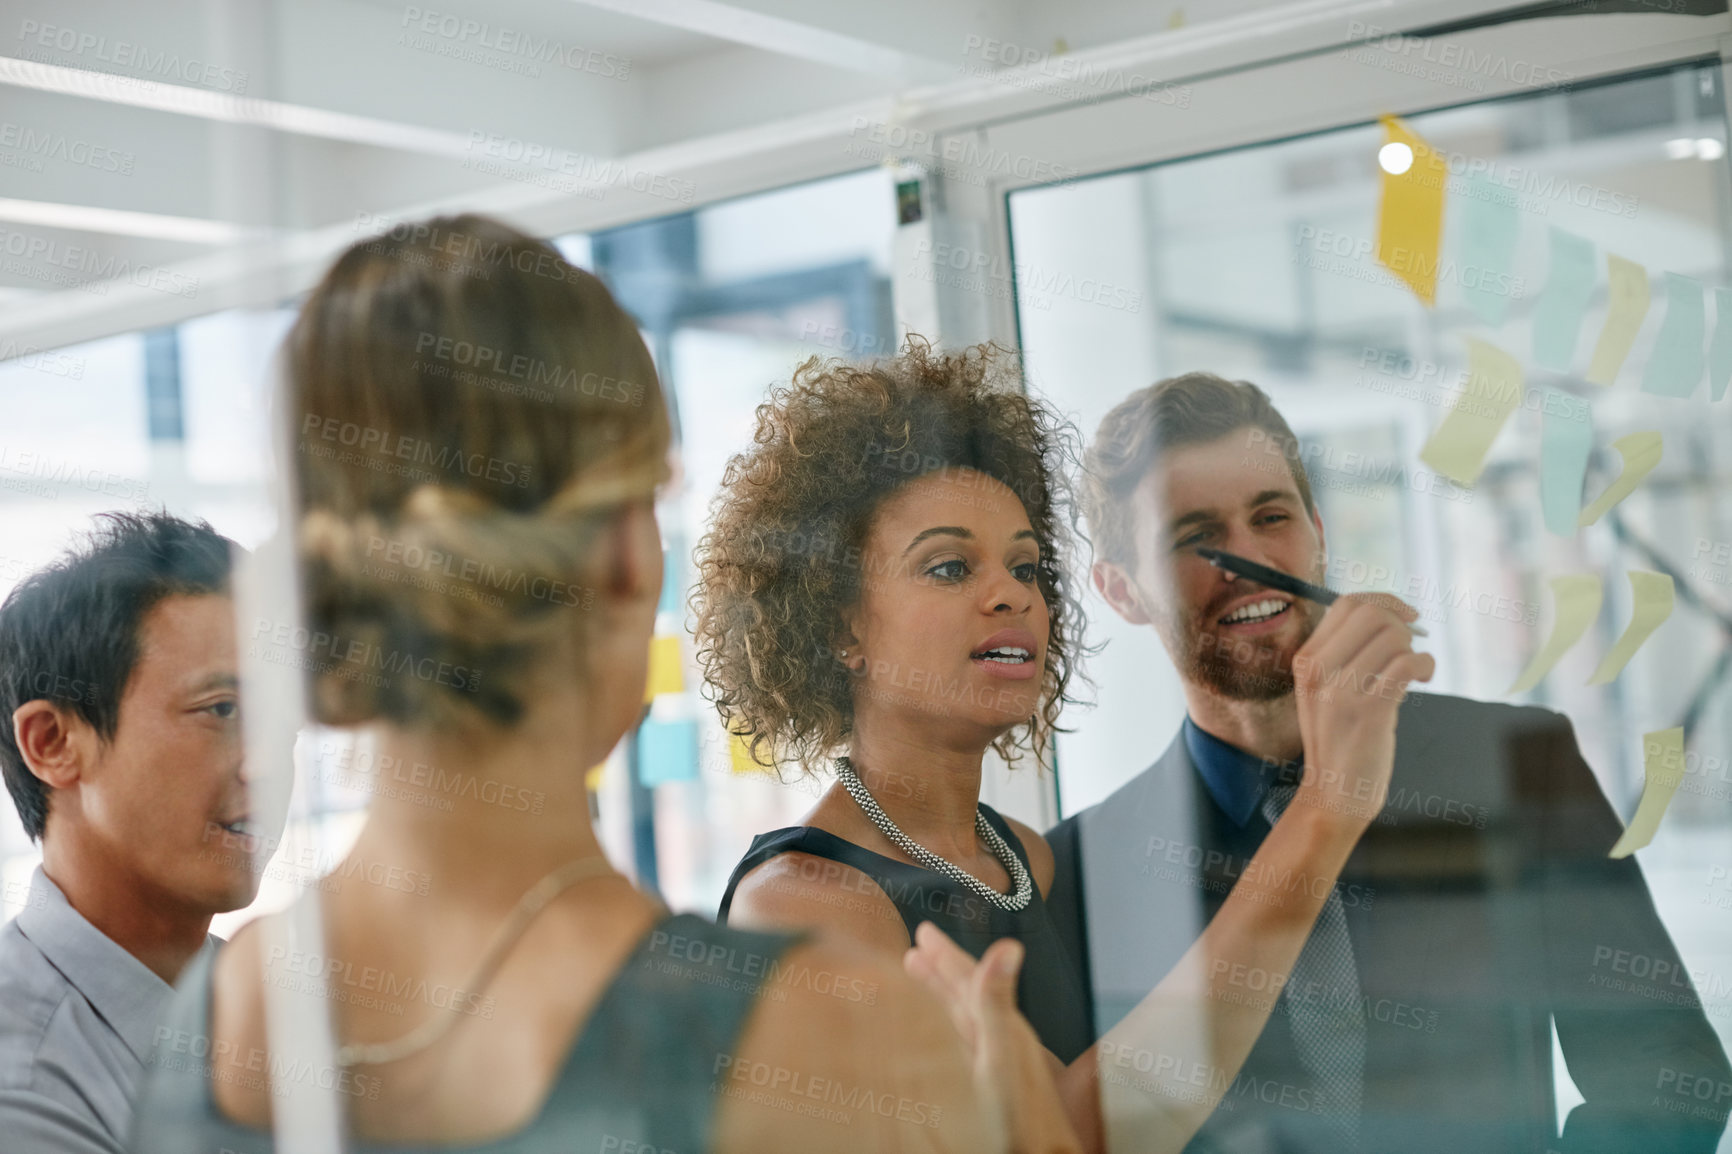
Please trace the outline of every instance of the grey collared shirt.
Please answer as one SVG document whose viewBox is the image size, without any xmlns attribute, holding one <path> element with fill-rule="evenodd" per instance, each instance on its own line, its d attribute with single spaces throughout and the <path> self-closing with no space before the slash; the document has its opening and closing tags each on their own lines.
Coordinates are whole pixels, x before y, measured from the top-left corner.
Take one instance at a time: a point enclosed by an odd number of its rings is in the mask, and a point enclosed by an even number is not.
<svg viewBox="0 0 1732 1154">
<path fill-rule="evenodd" d="M 0 931 L 0 1147 L 11 1154 L 118 1154 L 124 1149 L 135 1095 L 151 1053 L 156 1026 L 173 988 L 74 910 L 60 889 L 37 867 L 23 911 Z"/>
</svg>

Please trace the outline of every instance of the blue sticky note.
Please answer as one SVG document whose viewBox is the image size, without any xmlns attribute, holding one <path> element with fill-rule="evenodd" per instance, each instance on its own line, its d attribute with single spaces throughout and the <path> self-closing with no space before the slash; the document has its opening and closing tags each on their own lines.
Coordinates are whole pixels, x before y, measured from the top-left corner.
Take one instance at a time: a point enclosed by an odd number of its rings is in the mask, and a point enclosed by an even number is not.
<svg viewBox="0 0 1732 1154">
<path fill-rule="evenodd" d="M 637 736 L 638 779 L 644 786 L 649 787 L 668 782 L 694 780 L 698 774 L 698 743 L 697 724 L 694 719 L 667 721 L 648 720 L 639 728 Z"/>
<path fill-rule="evenodd" d="M 1541 365 L 1559 371 L 1568 371 L 1574 356 L 1581 326 L 1594 288 L 1597 268 L 1593 243 L 1554 225 L 1550 230 L 1550 263 L 1548 277 L 1533 314 L 1534 360 Z"/>
<path fill-rule="evenodd" d="M 1709 354 L 1710 392 L 1712 401 L 1718 402 L 1725 395 L 1729 381 L 1732 377 L 1732 290 L 1724 288 L 1715 288 L 1716 310 L 1716 326 Z"/>
<path fill-rule="evenodd" d="M 1541 502 L 1546 528 L 1563 537 L 1573 537 L 1577 531 L 1586 471 L 1593 445 L 1592 409 L 1586 400 L 1570 396 L 1546 387 L 1543 391 L 1543 415 L 1540 461 Z"/>
<path fill-rule="evenodd" d="M 1461 218 L 1462 239 L 1459 254 L 1460 281 L 1467 306 L 1484 323 L 1495 326 L 1502 323 L 1510 303 L 1509 288 L 1514 283 L 1513 268 L 1519 229 L 1519 219 L 1515 194 L 1512 190 L 1498 186 L 1483 175 L 1466 177 Z"/>
<path fill-rule="evenodd" d="M 1643 392 L 1678 398 L 1688 397 L 1694 390 L 1702 375 L 1705 363 L 1703 349 L 1706 330 L 1704 286 L 1691 278 L 1667 271 L 1665 275 L 1667 302 L 1667 312 L 1645 370 L 1641 388 Z"/>
<path fill-rule="evenodd" d="M 658 615 L 665 613 L 679 615 L 683 613 L 682 601 L 685 593 L 683 557 L 683 536 L 675 534 L 670 539 L 664 554 L 664 575 L 661 595 L 657 610 Z"/>
</svg>

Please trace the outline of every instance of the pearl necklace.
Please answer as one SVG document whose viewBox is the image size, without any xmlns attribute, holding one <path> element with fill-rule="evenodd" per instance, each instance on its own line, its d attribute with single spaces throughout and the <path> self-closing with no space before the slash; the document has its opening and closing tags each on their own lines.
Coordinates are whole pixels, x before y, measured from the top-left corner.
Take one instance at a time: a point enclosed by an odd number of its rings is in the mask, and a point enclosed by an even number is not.
<svg viewBox="0 0 1732 1154">
<path fill-rule="evenodd" d="M 977 803 L 976 828 L 981 838 L 1006 870 L 1013 882 L 1012 893 L 1002 894 L 970 874 L 915 842 L 900 830 L 874 799 L 846 756 L 835 761 L 838 779 L 877 828 L 898 847 L 931 870 L 949 878 L 977 894 L 996 907 L 1018 913 L 1029 905 L 1034 891 L 1031 877 L 1020 859 L 988 821 Z"/>
</svg>

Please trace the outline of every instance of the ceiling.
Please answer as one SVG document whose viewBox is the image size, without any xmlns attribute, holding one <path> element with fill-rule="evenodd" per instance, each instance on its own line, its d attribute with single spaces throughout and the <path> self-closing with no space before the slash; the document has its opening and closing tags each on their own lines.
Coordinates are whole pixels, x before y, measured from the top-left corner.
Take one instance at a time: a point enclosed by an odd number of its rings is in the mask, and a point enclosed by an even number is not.
<svg viewBox="0 0 1732 1154">
<path fill-rule="evenodd" d="M 597 228 L 873 163 L 872 131 L 949 115 L 952 124 L 973 124 L 1037 107 L 1113 94 L 1052 83 L 1052 76 L 1079 61 L 1160 60 L 1226 41 L 1264 37 L 1266 54 L 1284 50 L 1267 15 L 1425 8 L 1386 0 L 1065 0 L 874 0 L 873 4 L 778 0 L 318 0 L 240 3 L 215 0 L 0 0 L 0 359 L 231 307 L 278 302 L 303 288 L 336 250 L 392 221 L 457 207 L 491 212 L 545 234 Z M 1498 7 L 1497 0 L 1429 0 L 1432 8 Z"/>
</svg>

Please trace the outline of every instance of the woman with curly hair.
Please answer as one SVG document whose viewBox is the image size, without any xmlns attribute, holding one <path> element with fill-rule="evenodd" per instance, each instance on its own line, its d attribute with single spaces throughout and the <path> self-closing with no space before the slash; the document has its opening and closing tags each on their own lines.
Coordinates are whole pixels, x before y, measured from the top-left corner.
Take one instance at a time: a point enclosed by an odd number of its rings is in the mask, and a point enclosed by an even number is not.
<svg viewBox="0 0 1732 1154">
<path fill-rule="evenodd" d="M 730 879 L 719 916 L 733 925 L 826 928 L 845 932 L 893 956 L 910 951 L 909 968 L 940 990 L 968 978 L 975 957 L 1007 937 L 1023 947 L 1017 1002 L 1051 1053 L 1073 1123 L 1090 1148 L 1178 1150 L 1202 1124 L 1260 1033 L 1274 1001 L 1236 999 L 1219 975 L 1251 964 L 1284 982 L 1324 900 L 1310 889 L 1285 890 L 1271 881 L 1299 870 L 1334 880 L 1364 826 L 1331 798 L 1293 806 L 1187 958 L 1105 1039 L 1097 1042 L 1076 964 L 1060 945 L 1045 898 L 1053 883 L 1054 856 L 1039 833 L 979 801 L 986 751 L 1043 761 L 1074 675 L 1082 620 L 1066 581 L 1065 425 L 1021 389 L 1003 354 L 990 346 L 941 354 L 914 340 L 900 357 L 868 365 L 809 360 L 759 408 L 754 447 L 730 462 L 700 554 L 695 607 L 699 662 L 724 722 L 761 763 L 809 774 L 832 757 L 836 779 L 798 825 L 757 836 Z M 1412 609 L 1388 599 L 1352 596 L 1331 607 L 1303 652 L 1313 675 L 1353 687 L 1345 693 L 1302 695 L 1308 765 L 1326 764 L 1363 799 L 1386 787 L 1393 760 L 1367 734 L 1392 725 L 1401 686 L 1430 676 L 1429 658 L 1407 652 L 1395 678 L 1347 677 L 1378 654 L 1407 650 Z M 1128 1055 L 1151 1076 L 1125 1079 L 1107 1060 Z M 1187 1085 L 1184 1070 L 1211 1072 Z"/>
<path fill-rule="evenodd" d="M 366 765 L 408 767 L 418 790 L 376 785 L 366 823 L 334 875 L 375 881 L 333 886 L 317 904 L 251 923 L 183 978 L 165 1036 L 189 1040 L 156 1068 L 140 1103 L 133 1148 L 150 1154 L 257 1153 L 304 1124 L 295 1095 L 312 1083 L 331 1090 L 352 1149 L 367 1151 L 869 1151 L 1004 1150 L 1075 1150 L 1042 1048 L 1014 1009 L 1013 978 L 1002 950 L 980 976 L 949 987 L 961 1038 L 930 991 L 854 944 L 717 926 L 693 914 L 674 915 L 610 866 L 597 841 L 584 777 L 639 721 L 663 566 L 654 495 L 669 472 L 669 423 L 651 360 L 634 323 L 596 278 L 568 264 L 552 246 L 480 217 L 415 224 L 347 250 L 311 293 L 286 341 L 286 407 L 299 439 L 290 461 L 298 506 L 291 530 L 304 578 L 308 629 L 255 630 L 256 649 L 310 635 L 310 654 L 287 645 L 264 656 L 305 669 L 314 718 L 372 742 Z M 294 1030 L 329 1031 L 335 1065 L 302 1067 L 276 1049 L 291 1016 Z M 306 950 L 278 948 L 295 917 L 322 927 Z M 267 1019 L 267 988 L 298 1007 Z"/>
<path fill-rule="evenodd" d="M 1024 1011 L 1047 1046 L 1068 1061 L 1085 1050 L 1092 1035 L 1080 978 L 1061 956 L 1042 896 L 1054 867 L 1041 835 L 977 802 L 983 754 L 1046 750 L 1071 679 L 1080 614 L 1060 562 L 1065 533 L 1064 429 L 1045 408 L 1005 383 L 999 358 L 986 347 L 947 357 L 916 343 L 903 358 L 870 370 L 807 363 L 759 412 L 758 449 L 730 463 L 714 522 L 699 547 L 698 658 L 721 714 L 759 757 L 807 767 L 846 745 L 835 765 L 838 781 L 806 824 L 760 837 L 736 870 L 720 909 L 723 920 L 799 922 L 832 886 L 864 882 L 835 907 L 855 933 L 900 955 L 921 920 L 929 919 L 974 954 L 1006 935 L 1029 947 L 1021 973 Z M 909 835 L 937 860 L 900 846 L 873 817 L 874 800 L 885 809 L 920 811 Z M 967 644 L 936 645 L 960 632 Z"/>
</svg>

